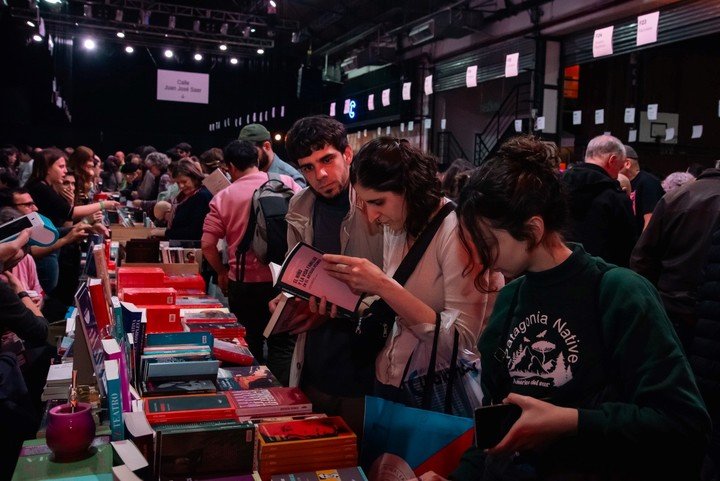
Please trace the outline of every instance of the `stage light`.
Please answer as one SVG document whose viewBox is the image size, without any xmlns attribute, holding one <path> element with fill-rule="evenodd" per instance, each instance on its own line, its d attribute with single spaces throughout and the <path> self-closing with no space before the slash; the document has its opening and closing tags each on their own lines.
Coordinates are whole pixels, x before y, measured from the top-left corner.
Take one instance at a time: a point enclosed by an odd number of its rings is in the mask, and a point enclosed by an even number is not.
<svg viewBox="0 0 720 481">
<path fill-rule="evenodd" d="M 36 26 L 35 23 L 29 20 L 25 23 L 29 26 L 34 28 Z"/>
<path fill-rule="evenodd" d="M 42 41 L 42 37 L 38 34 L 36 34 L 32 37 L 35 42 L 40 42 Z"/>
<path fill-rule="evenodd" d="M 132 54 L 134 52 L 134 48 L 131 46 L 126 46 L 125 48 L 125 52 L 129 54 Z"/>
<path fill-rule="evenodd" d="M 274 138 L 276 141 L 280 141 L 282 138 L 281 133 L 280 135 L 279 133 L 275 135 Z"/>
<path fill-rule="evenodd" d="M 270 0 L 269 3 L 271 7 L 275 8 L 277 7 L 277 3 L 273 0 Z"/>
<path fill-rule="evenodd" d="M 238 59 L 234 57 L 230 59 L 230 62 L 233 66 L 234 65 L 238 64 Z"/>
<path fill-rule="evenodd" d="M 197 53 L 194 55 L 194 59 L 197 61 L 201 61 L 203 58 L 203 56 L 199 53 Z"/>
<path fill-rule="evenodd" d="M 173 50 L 167 49 L 164 52 L 164 56 L 167 58 L 172 58 L 174 54 Z"/>
<path fill-rule="evenodd" d="M 83 45 L 85 49 L 90 50 L 94 50 L 96 47 L 96 43 L 93 39 L 89 38 L 88 38 L 83 41 Z"/>
<path fill-rule="evenodd" d="M 116 34 L 117 37 L 120 38 L 125 38 L 125 33 L 121 31 L 118 31 Z"/>
<path fill-rule="evenodd" d="M 255 33 L 256 31 L 256 29 L 255 28 L 251 28 L 250 31 L 251 33 Z"/>
<path fill-rule="evenodd" d="M 46 3 L 51 4 L 58 4 L 62 3 L 62 0 L 45 0 Z"/>
<path fill-rule="evenodd" d="M 226 51 L 228 47 L 227 46 L 226 44 L 221 44 L 220 43 L 219 48 L 222 51 Z"/>
<path fill-rule="evenodd" d="M 264 49 L 260 48 L 259 49 L 258 47 L 257 52 L 259 55 L 263 55 L 265 53 Z"/>
</svg>

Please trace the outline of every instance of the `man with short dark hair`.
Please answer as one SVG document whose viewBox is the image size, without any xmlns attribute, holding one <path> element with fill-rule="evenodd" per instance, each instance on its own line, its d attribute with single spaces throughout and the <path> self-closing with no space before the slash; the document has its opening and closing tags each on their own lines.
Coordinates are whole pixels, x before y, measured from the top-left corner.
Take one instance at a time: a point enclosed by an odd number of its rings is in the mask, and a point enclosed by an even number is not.
<svg viewBox="0 0 720 481">
<path fill-rule="evenodd" d="M 181 159 L 190 157 L 192 153 L 192 148 L 190 144 L 185 142 L 181 142 L 175 146 L 172 150 L 174 150 L 179 160 Z"/>
<path fill-rule="evenodd" d="M 269 176 L 258 169 L 258 153 L 254 145 L 247 141 L 233 141 L 224 148 L 224 157 L 233 183 L 216 194 L 210 203 L 210 211 L 206 217 L 203 228 L 202 245 L 203 255 L 218 276 L 218 285 L 229 298 L 229 307 L 246 329 L 246 340 L 253 355 L 260 364 L 267 362 L 268 367 L 283 384 L 287 386 L 294 341 L 289 334 L 271 336 L 267 341 L 268 355 L 266 362 L 263 352 L 263 332 L 270 317 L 268 302 L 278 294 L 272 283 L 272 277 L 269 267 L 259 262 L 251 248 L 245 253 L 244 264 L 240 265 L 242 259 L 236 256 L 238 246 L 242 240 L 248 225 L 253 192 L 268 180 Z M 229 266 L 225 267 L 217 248 L 218 241 L 225 238 L 228 245 Z M 289 176 L 280 174 L 280 180 L 297 193 L 301 188 Z"/>
<path fill-rule="evenodd" d="M 380 227 L 368 220 L 363 203 L 358 200 L 349 180 L 349 173 L 353 155 L 344 126 L 333 118 L 320 115 L 297 120 L 287 135 L 286 145 L 291 160 L 296 161 L 309 185 L 291 199 L 286 218 L 288 222 L 288 248 L 292 249 L 300 240 L 324 252 L 366 258 L 378 266 L 383 267 L 383 236 Z M 357 434 L 362 434 L 365 395 L 372 393 L 375 377 L 375 359 L 378 353 L 376 348 L 370 346 L 378 344 L 356 335 L 357 322 L 349 319 L 332 319 L 320 314 L 324 301 L 313 300 L 308 305 L 316 314 L 309 316 L 298 338 L 293 359 L 290 385 L 299 385 L 312 401 L 314 410 L 332 415 L 340 415 Z M 273 311 L 278 301 L 277 297 L 270 306 Z"/>
<path fill-rule="evenodd" d="M 587 252 L 619 266 L 627 267 L 637 236 L 630 198 L 621 190 L 617 177 L 625 162 L 625 147 L 619 139 L 608 135 L 602 135 L 591 139 L 586 150 L 585 161 L 566 171 L 562 178 L 570 193 L 571 230 L 567 236 L 568 240 L 581 243 Z"/>
<path fill-rule="evenodd" d="M 626 176 L 630 181 L 632 188 L 631 195 L 631 199 L 636 220 L 639 234 L 646 228 L 650 220 L 653 211 L 658 202 L 665 194 L 664 190 L 659 179 L 647 172 L 640 169 L 639 161 L 637 152 L 631 146 L 625 145 L 626 153 L 626 161 L 620 173 Z"/>
<path fill-rule="evenodd" d="M 302 187 L 306 186 L 305 180 L 298 170 L 280 158 L 273 150 L 271 136 L 270 132 L 262 124 L 248 124 L 240 130 L 239 139 L 254 143 L 258 151 L 258 165 L 260 170 L 264 172 L 283 174 L 290 176 Z"/>
</svg>

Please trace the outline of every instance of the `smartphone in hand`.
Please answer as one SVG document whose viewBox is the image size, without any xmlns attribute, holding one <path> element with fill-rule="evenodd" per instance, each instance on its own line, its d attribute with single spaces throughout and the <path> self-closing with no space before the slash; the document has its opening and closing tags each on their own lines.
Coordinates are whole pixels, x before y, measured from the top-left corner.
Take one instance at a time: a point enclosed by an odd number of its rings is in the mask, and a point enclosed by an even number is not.
<svg viewBox="0 0 720 481">
<path fill-rule="evenodd" d="M 482 449 L 492 448 L 498 444 L 505 436 L 512 426 L 518 420 L 523 410 L 518 406 L 514 404 L 496 404 L 498 405 L 483 406 L 476 409 L 474 414 L 476 446 Z"/>
</svg>

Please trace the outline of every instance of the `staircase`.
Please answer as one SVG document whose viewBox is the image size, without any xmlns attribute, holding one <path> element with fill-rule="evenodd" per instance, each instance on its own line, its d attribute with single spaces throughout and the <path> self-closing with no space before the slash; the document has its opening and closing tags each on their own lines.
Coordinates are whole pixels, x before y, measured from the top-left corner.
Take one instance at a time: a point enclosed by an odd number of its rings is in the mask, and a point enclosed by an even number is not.
<svg viewBox="0 0 720 481">
<path fill-rule="evenodd" d="M 468 160 L 468 158 L 460 144 L 455 137 L 450 131 L 445 130 L 437 133 L 436 151 L 435 153 L 439 160 L 440 165 L 448 166 L 450 164 L 457 158 L 462 158 Z"/>
<path fill-rule="evenodd" d="M 531 101 L 530 83 L 523 83 L 515 86 L 509 93 L 482 132 L 475 135 L 474 164 L 479 165 L 483 163 L 494 151 L 513 125 L 515 120 L 529 118 Z"/>
</svg>

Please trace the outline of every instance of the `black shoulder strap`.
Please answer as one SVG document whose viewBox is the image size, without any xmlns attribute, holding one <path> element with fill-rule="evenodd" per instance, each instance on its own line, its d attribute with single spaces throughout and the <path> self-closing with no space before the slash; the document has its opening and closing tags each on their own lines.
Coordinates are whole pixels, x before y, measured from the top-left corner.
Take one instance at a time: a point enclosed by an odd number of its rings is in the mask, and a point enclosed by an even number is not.
<svg viewBox="0 0 720 481">
<path fill-rule="evenodd" d="M 456 205 L 451 201 L 446 203 L 425 228 L 418 237 L 405 256 L 398 267 L 393 277 L 399 284 L 404 285 L 410 277 L 445 218 L 455 209 Z"/>
</svg>

